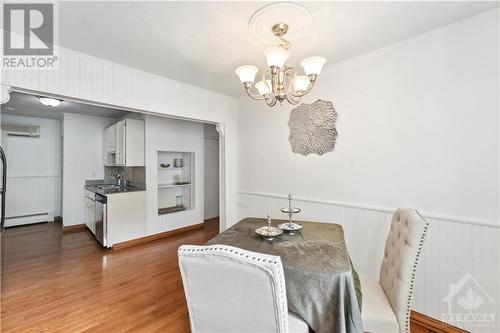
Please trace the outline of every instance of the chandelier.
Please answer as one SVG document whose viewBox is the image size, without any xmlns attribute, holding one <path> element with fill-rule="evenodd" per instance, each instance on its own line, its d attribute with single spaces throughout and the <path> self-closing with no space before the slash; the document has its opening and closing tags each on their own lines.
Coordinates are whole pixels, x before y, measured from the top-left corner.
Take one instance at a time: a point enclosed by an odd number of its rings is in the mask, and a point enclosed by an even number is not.
<svg viewBox="0 0 500 333">
<path fill-rule="evenodd" d="M 264 54 L 269 68 L 262 73 L 261 80 L 254 84 L 255 89 L 252 86 L 258 71 L 258 67 L 251 65 L 245 65 L 238 67 L 235 71 L 243 85 L 246 92 L 252 99 L 259 100 L 264 100 L 269 107 L 275 106 L 278 101 L 281 105 L 285 100 L 294 106 L 301 101 L 302 97 L 311 91 L 323 66 L 327 60 L 323 57 L 315 56 L 304 59 L 300 63 L 304 70 L 305 75 L 300 75 L 296 69 L 285 64 L 290 55 L 289 48 L 291 43 L 284 38 L 289 28 L 286 23 L 280 23 L 272 26 L 272 34 L 278 38 L 278 45 L 269 47 L 264 50 Z M 251 91 L 256 89 L 257 93 Z"/>
</svg>

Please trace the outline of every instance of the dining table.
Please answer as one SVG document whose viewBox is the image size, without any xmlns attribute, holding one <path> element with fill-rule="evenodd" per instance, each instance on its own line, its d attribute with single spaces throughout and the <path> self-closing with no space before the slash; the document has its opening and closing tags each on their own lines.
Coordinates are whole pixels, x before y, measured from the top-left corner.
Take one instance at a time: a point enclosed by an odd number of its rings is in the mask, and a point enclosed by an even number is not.
<svg viewBox="0 0 500 333">
<path fill-rule="evenodd" d="M 288 310 L 301 317 L 315 333 L 340 333 L 363 332 L 361 316 L 362 297 L 359 277 L 353 266 L 347 249 L 342 226 L 334 223 L 328 223 L 293 221 L 304 226 L 300 231 L 293 233 L 284 233 L 272 240 L 266 239 L 256 233 L 254 229 L 267 225 L 267 220 L 262 218 L 245 218 L 207 242 L 207 245 L 219 244 L 232 246 L 256 252 L 279 256 L 282 262 L 285 279 Z M 274 225 L 287 222 L 283 220 L 274 220 Z"/>
</svg>

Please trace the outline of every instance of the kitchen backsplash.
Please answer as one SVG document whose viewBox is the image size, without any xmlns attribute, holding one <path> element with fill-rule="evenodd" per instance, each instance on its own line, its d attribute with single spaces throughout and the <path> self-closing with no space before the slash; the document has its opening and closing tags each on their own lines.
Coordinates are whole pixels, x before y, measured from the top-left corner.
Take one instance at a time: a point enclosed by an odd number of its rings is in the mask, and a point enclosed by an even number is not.
<svg viewBox="0 0 500 333">
<path fill-rule="evenodd" d="M 105 179 L 114 179 L 111 175 L 115 169 L 120 169 L 124 170 L 126 178 L 129 181 L 145 184 L 145 167 L 122 167 L 110 166 L 106 166 L 105 169 Z"/>
</svg>

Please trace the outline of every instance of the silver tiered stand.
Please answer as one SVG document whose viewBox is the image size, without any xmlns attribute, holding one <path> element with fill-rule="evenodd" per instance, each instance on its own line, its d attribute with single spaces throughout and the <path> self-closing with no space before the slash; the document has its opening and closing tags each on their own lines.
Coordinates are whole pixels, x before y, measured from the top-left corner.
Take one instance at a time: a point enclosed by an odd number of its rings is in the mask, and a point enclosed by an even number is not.
<svg viewBox="0 0 500 333">
<path fill-rule="evenodd" d="M 280 229 L 271 225 L 271 219 L 269 214 L 267 214 L 267 226 L 260 227 L 256 229 L 255 228 L 255 232 L 260 235 L 265 239 L 269 241 L 272 241 L 276 239 L 279 235 L 283 234 L 283 230 Z"/>
<path fill-rule="evenodd" d="M 304 227 L 298 223 L 292 222 L 292 215 L 298 213 L 302 210 L 299 208 L 293 208 L 292 205 L 292 197 L 290 193 L 288 196 L 288 202 L 289 204 L 287 208 L 281 208 L 281 212 L 288 214 L 288 222 L 286 223 L 279 224 L 278 227 L 282 230 L 288 232 L 289 234 L 293 234 L 297 231 L 301 230 Z"/>
</svg>

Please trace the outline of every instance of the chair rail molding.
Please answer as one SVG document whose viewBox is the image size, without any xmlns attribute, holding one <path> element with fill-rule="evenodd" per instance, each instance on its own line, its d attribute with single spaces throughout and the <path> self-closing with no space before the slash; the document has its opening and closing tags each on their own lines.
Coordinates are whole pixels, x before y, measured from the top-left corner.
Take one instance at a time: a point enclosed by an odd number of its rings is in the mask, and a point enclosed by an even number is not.
<svg viewBox="0 0 500 333">
<path fill-rule="evenodd" d="M 397 208 L 370 205 L 366 204 L 354 203 L 319 199 L 307 197 L 299 197 L 294 195 L 294 200 L 311 203 L 339 206 L 347 207 L 379 212 L 393 213 Z M 476 225 L 500 229 L 500 221 L 493 221 L 475 218 L 459 217 L 450 215 L 419 211 L 420 215 L 425 218 L 439 220 L 444 220 L 464 224 Z M 243 194 L 264 197 L 282 199 L 288 199 L 288 194 L 283 194 L 267 193 L 248 191 L 238 191 L 239 194 Z"/>
</svg>

